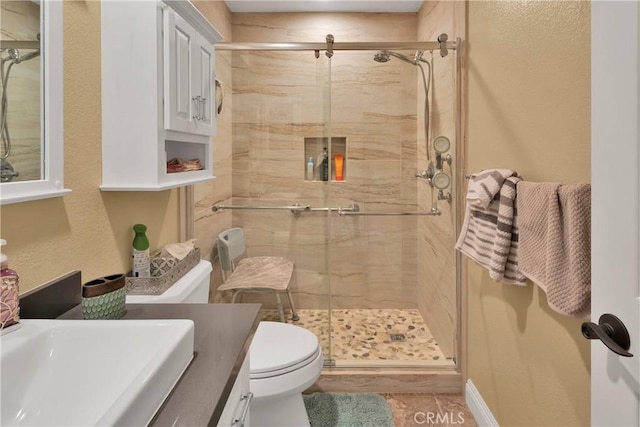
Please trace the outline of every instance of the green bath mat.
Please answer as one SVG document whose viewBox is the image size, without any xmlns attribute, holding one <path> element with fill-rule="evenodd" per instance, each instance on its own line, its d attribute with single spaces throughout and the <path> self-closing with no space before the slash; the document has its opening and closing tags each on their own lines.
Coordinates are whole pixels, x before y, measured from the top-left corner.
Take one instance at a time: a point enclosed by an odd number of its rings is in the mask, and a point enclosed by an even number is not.
<svg viewBox="0 0 640 427">
<path fill-rule="evenodd" d="M 303 395 L 305 405 L 310 421 L 311 427 L 393 427 L 394 423 L 391 410 L 385 399 L 378 394 L 342 393 L 314 393 L 309 395 Z"/>
</svg>

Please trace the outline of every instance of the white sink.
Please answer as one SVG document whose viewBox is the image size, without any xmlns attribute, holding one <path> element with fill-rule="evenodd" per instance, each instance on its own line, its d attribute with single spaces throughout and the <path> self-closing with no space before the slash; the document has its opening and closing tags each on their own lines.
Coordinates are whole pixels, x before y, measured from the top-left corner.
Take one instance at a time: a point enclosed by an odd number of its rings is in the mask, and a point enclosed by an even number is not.
<svg viewBox="0 0 640 427">
<path fill-rule="evenodd" d="M 191 320 L 174 319 L 170 320 L 21 320 L 19 329 L 2 336 L 0 343 L 0 389 L 0 426 L 76 426 L 117 425 L 136 426 L 148 424 L 192 359 L 194 346 L 194 326 Z"/>
</svg>

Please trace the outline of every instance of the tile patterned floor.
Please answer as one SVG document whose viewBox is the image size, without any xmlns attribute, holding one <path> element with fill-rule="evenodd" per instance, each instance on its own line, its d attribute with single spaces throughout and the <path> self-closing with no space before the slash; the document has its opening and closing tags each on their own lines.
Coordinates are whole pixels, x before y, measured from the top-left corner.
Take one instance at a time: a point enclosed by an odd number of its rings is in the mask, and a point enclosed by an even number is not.
<svg viewBox="0 0 640 427">
<path fill-rule="evenodd" d="M 427 364 L 437 362 L 446 362 L 446 359 L 417 309 L 349 309 L 349 310 L 332 310 L 333 333 L 331 339 L 332 356 L 338 366 L 343 362 L 353 363 L 360 362 L 364 363 L 377 362 L 414 362 L 418 364 Z M 325 351 L 328 346 L 329 323 L 327 310 L 316 310 L 302 309 L 298 311 L 300 321 L 291 321 L 289 312 L 286 313 L 287 321 L 306 328 L 317 335 Z M 262 320 L 279 320 L 277 310 L 263 310 Z M 399 334 L 405 337 L 403 341 L 394 341 L 391 337 Z"/>
<path fill-rule="evenodd" d="M 451 427 L 476 427 L 477 424 L 465 402 L 464 396 L 457 394 L 411 394 L 389 393 L 383 395 L 391 407 L 396 427 L 432 426 Z"/>
</svg>

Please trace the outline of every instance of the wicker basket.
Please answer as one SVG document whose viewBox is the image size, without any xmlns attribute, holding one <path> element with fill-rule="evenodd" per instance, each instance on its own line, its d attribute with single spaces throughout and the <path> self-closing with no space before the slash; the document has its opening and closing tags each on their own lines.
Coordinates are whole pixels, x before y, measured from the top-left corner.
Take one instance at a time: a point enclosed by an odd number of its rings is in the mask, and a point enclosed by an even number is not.
<svg viewBox="0 0 640 427">
<path fill-rule="evenodd" d="M 126 282 L 125 289 L 127 295 L 161 295 L 195 266 L 200 262 L 200 248 L 195 248 L 184 258 L 176 263 L 177 264 L 166 273 L 160 276 L 156 277 L 141 278 L 129 277 L 124 278 Z"/>
</svg>

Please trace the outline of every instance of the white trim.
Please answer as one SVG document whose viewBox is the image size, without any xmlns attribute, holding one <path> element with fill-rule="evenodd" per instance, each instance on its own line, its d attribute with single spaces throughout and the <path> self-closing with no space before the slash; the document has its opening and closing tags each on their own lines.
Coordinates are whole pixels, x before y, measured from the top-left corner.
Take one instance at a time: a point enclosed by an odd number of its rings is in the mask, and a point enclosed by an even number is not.
<svg viewBox="0 0 640 427">
<path fill-rule="evenodd" d="M 177 12 L 180 15 L 190 22 L 197 32 L 204 36 L 210 43 L 214 44 L 222 40 L 222 36 L 220 34 L 213 26 L 191 2 L 187 0 L 165 0 L 164 2 Z"/>
<path fill-rule="evenodd" d="M 465 398 L 466 402 L 479 427 L 499 427 L 499 424 L 484 401 L 478 390 L 470 379 L 466 382 Z"/>
<path fill-rule="evenodd" d="M 619 357 L 597 340 L 591 341 L 591 414 L 590 421 L 593 426 L 638 426 L 640 422 L 640 365 L 638 361 L 640 350 L 640 314 L 637 301 L 639 293 L 640 273 L 638 269 L 640 220 L 640 172 L 639 160 L 640 72 L 640 7 L 638 2 L 610 1 L 592 1 L 591 6 L 591 181 L 592 188 L 591 217 L 591 318 L 595 323 L 604 312 L 614 314 L 625 324 L 631 337 L 630 352 L 634 354 L 633 358 Z M 624 43 L 620 45 L 606 42 L 613 32 Z M 612 149 L 616 152 L 612 159 Z"/>
<path fill-rule="evenodd" d="M 44 143 L 41 167 L 43 168 L 43 180 L 21 181 L 3 183 L 0 187 L 0 205 L 64 196 L 72 191 L 64 188 L 64 173 L 63 166 L 64 162 L 63 99 L 63 2 L 53 1 L 42 1 L 41 19 L 41 31 L 43 35 L 41 58 L 41 97 L 42 103 L 41 112 L 42 122 L 41 139 Z"/>
</svg>

